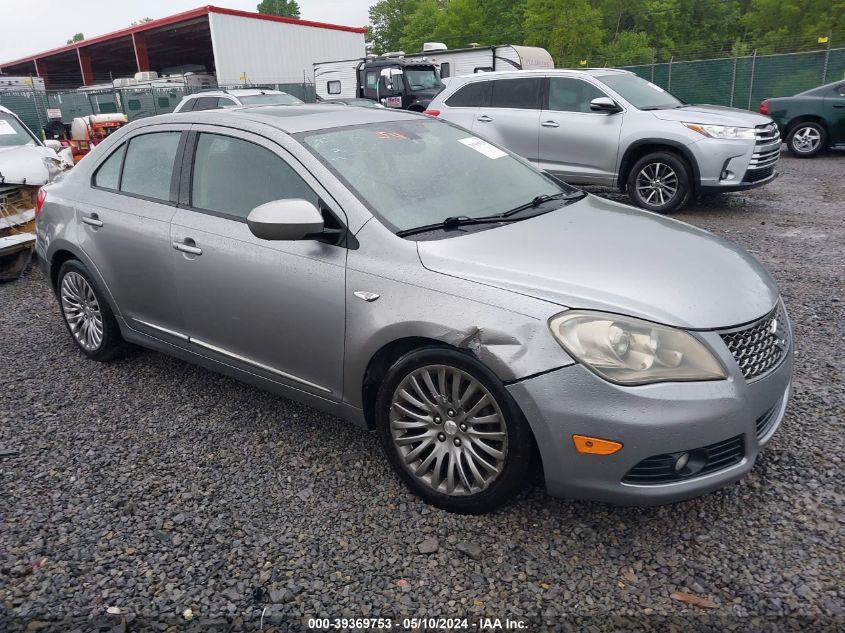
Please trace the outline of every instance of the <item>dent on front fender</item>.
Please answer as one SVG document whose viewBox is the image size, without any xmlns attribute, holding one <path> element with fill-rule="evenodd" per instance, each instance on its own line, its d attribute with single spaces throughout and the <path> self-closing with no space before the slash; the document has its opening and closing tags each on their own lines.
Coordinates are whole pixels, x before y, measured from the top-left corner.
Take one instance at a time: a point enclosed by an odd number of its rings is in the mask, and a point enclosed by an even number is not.
<svg viewBox="0 0 845 633">
<path fill-rule="evenodd" d="M 568 365 L 574 362 L 552 337 L 545 319 L 508 310 L 479 300 L 466 298 L 466 286 L 463 293 L 448 294 L 353 270 L 348 270 L 347 325 L 344 388 L 347 402 L 356 407 L 363 407 L 362 387 L 369 362 L 382 348 L 402 339 L 423 338 L 437 341 L 472 353 L 504 382 L 510 382 Z M 362 301 L 354 296 L 354 291 L 363 287 L 380 295 L 378 300 L 371 302 Z M 460 286 L 470 283 L 456 280 Z"/>
</svg>

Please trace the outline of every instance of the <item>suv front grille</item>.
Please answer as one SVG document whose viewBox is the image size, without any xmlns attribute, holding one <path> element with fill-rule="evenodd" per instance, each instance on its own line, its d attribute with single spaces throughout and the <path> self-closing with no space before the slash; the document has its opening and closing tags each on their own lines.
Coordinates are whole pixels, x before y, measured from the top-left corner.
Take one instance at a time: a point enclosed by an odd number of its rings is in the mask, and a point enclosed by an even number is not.
<svg viewBox="0 0 845 633">
<path fill-rule="evenodd" d="M 721 331 L 720 335 L 739 366 L 744 376 L 748 380 L 759 378 L 778 365 L 786 355 L 791 343 L 785 312 L 780 300 L 775 309 L 767 316 L 744 327 Z"/>
<path fill-rule="evenodd" d="M 701 448 L 669 454 L 661 454 L 644 459 L 632 468 L 623 479 L 623 483 L 638 485 L 655 485 L 672 483 L 716 472 L 733 466 L 741 462 L 745 454 L 743 436 L 739 435 Z M 688 457 L 687 466 L 678 470 L 679 460 L 685 453 Z M 689 468 L 692 463 L 695 468 Z"/>
<path fill-rule="evenodd" d="M 755 129 L 756 145 L 768 145 L 774 142 L 778 142 L 778 150 L 779 146 L 780 136 L 776 123 L 771 123 L 769 124 L 764 124 L 756 126 Z"/>
</svg>

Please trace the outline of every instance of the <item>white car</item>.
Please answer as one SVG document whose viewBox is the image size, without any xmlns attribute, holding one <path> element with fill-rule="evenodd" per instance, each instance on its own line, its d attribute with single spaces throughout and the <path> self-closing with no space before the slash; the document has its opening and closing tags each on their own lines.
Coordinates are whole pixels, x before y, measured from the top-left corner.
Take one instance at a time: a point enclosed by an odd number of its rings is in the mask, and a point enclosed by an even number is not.
<svg viewBox="0 0 845 633">
<path fill-rule="evenodd" d="M 207 110 L 232 107 L 259 105 L 294 105 L 303 103 L 303 101 L 287 93 L 276 90 L 260 88 L 245 88 L 243 89 L 228 89 L 208 90 L 192 94 L 183 98 L 174 110 L 175 113 L 181 112 Z"/>
</svg>

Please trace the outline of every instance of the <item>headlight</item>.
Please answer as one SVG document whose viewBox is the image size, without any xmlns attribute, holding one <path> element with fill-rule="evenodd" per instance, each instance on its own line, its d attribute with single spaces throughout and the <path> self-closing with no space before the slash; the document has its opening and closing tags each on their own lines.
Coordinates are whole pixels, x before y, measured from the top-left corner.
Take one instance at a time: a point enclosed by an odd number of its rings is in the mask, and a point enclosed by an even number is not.
<svg viewBox="0 0 845 633">
<path fill-rule="evenodd" d="M 695 338 L 684 331 L 633 318 L 604 313 L 573 310 L 554 316 L 549 323 L 552 334 L 569 354 L 600 376 L 612 382 L 627 385 L 640 385 L 659 382 L 713 380 L 726 378 L 725 371 L 717 359 Z"/>
<path fill-rule="evenodd" d="M 683 125 L 690 129 L 708 137 L 723 139 L 748 139 L 752 140 L 756 138 L 754 128 L 714 125 L 684 122 Z"/>
</svg>

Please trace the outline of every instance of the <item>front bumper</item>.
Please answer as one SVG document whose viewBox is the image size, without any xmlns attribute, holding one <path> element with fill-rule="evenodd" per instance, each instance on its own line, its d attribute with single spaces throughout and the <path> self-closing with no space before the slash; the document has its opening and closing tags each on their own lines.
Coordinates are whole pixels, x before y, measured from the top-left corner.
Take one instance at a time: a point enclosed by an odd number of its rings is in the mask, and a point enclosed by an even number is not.
<svg viewBox="0 0 845 633">
<path fill-rule="evenodd" d="M 781 139 L 774 130 L 771 136 L 761 136 L 756 140 L 733 140 L 706 138 L 693 143 L 688 146 L 698 165 L 699 176 L 698 191 L 705 194 L 746 190 L 762 186 L 774 180 L 778 175 L 776 170 L 780 155 Z"/>
<path fill-rule="evenodd" d="M 520 406 L 534 433 L 541 454 L 548 493 L 554 496 L 596 500 L 620 504 L 653 505 L 678 501 L 713 491 L 741 478 L 753 467 L 759 451 L 770 439 L 781 423 L 791 391 L 793 352 L 791 348 L 779 366 L 760 379 L 747 383 L 716 332 L 704 332 L 699 337 L 717 354 L 730 375 L 726 380 L 682 383 L 664 383 L 634 387 L 614 386 L 578 364 L 508 385 L 508 390 Z M 743 451 L 738 462 L 708 474 L 695 475 L 670 483 L 644 485 L 624 483 L 624 479 L 634 466 L 650 457 L 698 449 L 742 437 Z M 620 442 L 624 448 L 611 455 L 582 454 L 576 451 L 572 438 L 574 433 Z"/>
</svg>

